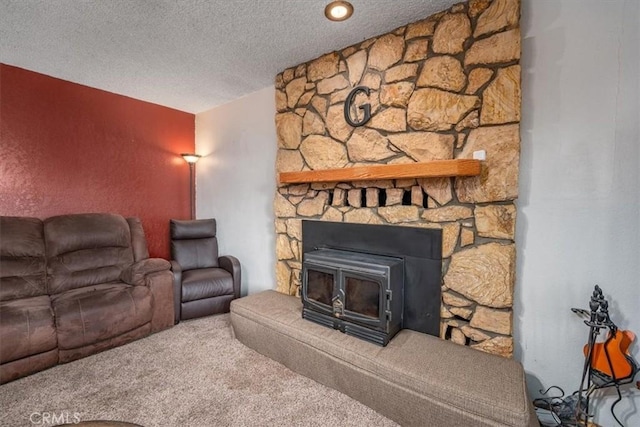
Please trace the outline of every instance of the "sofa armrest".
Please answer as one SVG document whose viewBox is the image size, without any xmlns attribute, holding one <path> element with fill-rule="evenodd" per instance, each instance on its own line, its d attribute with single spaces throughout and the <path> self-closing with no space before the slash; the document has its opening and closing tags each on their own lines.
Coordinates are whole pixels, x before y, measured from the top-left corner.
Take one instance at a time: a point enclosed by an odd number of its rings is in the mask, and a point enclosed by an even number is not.
<svg viewBox="0 0 640 427">
<path fill-rule="evenodd" d="M 166 260 L 159 258 L 148 258 L 143 260 L 136 262 L 122 272 L 121 276 L 121 280 L 128 284 L 138 286 L 143 286 L 148 285 L 147 281 L 145 280 L 148 275 L 159 272 L 170 270 L 170 263 Z"/>
<path fill-rule="evenodd" d="M 241 279 L 241 266 L 239 261 L 236 257 L 230 256 L 222 256 L 218 258 L 219 266 L 230 273 L 233 279 L 234 294 L 236 299 L 240 297 Z"/>
<path fill-rule="evenodd" d="M 178 262 L 173 259 L 170 263 L 173 274 L 174 309 L 175 316 L 174 320 L 174 324 L 178 324 L 181 316 L 181 306 L 182 272 L 182 268 Z"/>
</svg>

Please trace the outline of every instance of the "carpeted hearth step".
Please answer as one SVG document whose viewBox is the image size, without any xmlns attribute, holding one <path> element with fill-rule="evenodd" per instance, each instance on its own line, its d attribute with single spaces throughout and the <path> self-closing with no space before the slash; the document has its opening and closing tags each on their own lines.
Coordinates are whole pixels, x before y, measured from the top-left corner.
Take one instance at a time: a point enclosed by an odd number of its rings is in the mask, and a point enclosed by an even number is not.
<svg viewBox="0 0 640 427">
<path fill-rule="evenodd" d="M 428 335 L 408 330 L 401 330 L 387 347 L 381 347 L 301 318 L 301 299 L 272 291 L 266 291 L 233 301 L 231 307 L 231 321 L 237 340 L 295 371 L 348 395 L 404 426 L 492 426 L 535 427 L 539 426 L 526 391 L 525 376 L 521 364 L 516 361 L 485 353 Z"/>
</svg>

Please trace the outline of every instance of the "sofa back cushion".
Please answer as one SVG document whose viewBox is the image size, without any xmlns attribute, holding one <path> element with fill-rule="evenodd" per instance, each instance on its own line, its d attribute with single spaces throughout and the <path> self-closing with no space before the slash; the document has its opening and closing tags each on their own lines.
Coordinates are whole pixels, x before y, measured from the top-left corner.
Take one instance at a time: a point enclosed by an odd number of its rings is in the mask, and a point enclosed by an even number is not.
<svg viewBox="0 0 640 427">
<path fill-rule="evenodd" d="M 120 276 L 123 270 L 134 262 L 129 223 L 122 216 L 113 214 L 76 214 L 51 217 L 44 221 L 44 232 L 46 244 L 48 282 L 50 295 L 69 290 L 93 285 L 120 281 Z"/>
<path fill-rule="evenodd" d="M 215 219 L 184 220 L 177 220 L 170 220 L 171 249 L 171 258 L 179 263 L 183 271 L 188 270 L 206 268 L 215 268 L 219 267 L 218 260 L 218 244 L 216 236 L 216 223 Z"/>
<path fill-rule="evenodd" d="M 45 295 L 47 291 L 46 284 L 46 263 L 42 221 L 36 218 L 18 217 L 0 217 L 0 301 L 6 301 L 15 299 Z"/>
</svg>

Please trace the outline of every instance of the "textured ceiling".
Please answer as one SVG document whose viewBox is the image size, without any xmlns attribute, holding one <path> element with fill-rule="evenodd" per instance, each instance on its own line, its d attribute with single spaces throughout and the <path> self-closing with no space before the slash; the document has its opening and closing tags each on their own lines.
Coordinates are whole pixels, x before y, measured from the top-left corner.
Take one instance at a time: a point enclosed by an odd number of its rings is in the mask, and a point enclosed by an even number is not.
<svg viewBox="0 0 640 427">
<path fill-rule="evenodd" d="M 355 10 L 353 17 L 346 22 L 330 22 L 324 16 L 324 7 L 330 0 L 13 0 L 0 0 L 0 62 L 97 88 L 193 113 L 201 112 L 273 84 L 275 75 L 286 68 L 312 59 L 324 53 L 343 48 L 446 9 L 460 0 L 352 0 Z"/>
</svg>

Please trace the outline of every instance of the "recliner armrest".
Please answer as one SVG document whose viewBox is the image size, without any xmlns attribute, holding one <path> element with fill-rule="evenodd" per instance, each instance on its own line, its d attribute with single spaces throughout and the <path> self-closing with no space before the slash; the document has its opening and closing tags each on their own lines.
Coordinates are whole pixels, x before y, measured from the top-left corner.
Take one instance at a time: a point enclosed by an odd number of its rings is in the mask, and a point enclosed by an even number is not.
<svg viewBox="0 0 640 427">
<path fill-rule="evenodd" d="M 236 257 L 227 255 L 228 256 L 222 256 L 218 258 L 218 262 L 220 267 L 230 273 L 233 279 L 234 294 L 236 299 L 240 297 L 241 275 L 241 266 L 239 261 Z"/>
<path fill-rule="evenodd" d="M 178 262 L 172 259 L 170 263 L 174 277 L 173 281 L 174 299 L 174 314 L 175 312 L 174 324 L 180 323 L 179 322 L 181 314 L 182 277 L 182 268 Z"/>
<path fill-rule="evenodd" d="M 166 260 L 159 258 L 148 258 L 134 263 L 122 272 L 121 276 L 121 280 L 128 284 L 138 286 L 144 286 L 148 284 L 145 280 L 147 275 L 159 272 L 170 270 L 170 263 Z"/>
</svg>

